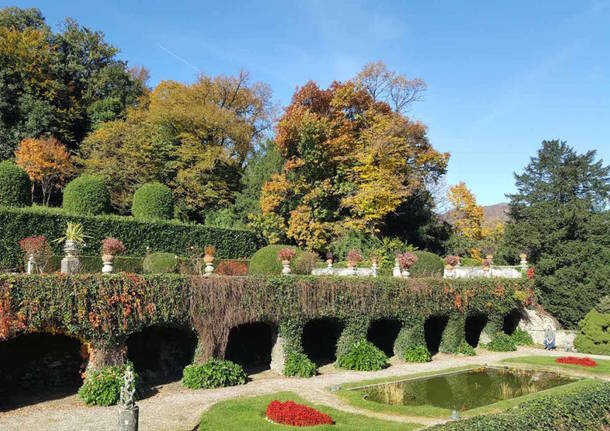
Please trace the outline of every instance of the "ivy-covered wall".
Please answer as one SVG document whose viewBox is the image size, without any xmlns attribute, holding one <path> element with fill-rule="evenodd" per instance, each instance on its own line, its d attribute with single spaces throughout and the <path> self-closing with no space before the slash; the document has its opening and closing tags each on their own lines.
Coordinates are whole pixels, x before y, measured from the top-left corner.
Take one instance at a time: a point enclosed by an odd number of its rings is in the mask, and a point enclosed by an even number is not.
<svg viewBox="0 0 610 431">
<path fill-rule="evenodd" d="M 302 350 L 300 337 L 307 321 L 316 318 L 337 318 L 345 324 L 337 349 L 343 351 L 356 341 L 365 337 L 370 321 L 383 318 L 400 320 L 404 324 L 395 347 L 399 354 L 411 345 L 421 345 L 425 320 L 431 316 L 447 316 L 448 322 L 441 344 L 442 350 L 451 351 L 464 339 L 464 319 L 470 313 L 480 313 L 487 316 L 493 331 L 498 330 L 505 315 L 521 307 L 531 296 L 530 282 L 526 280 L 484 279 L 467 280 L 371 278 L 367 279 L 284 276 L 266 278 L 248 277 L 189 277 L 178 275 L 145 276 L 125 274 L 104 275 L 98 274 L 69 276 L 55 275 L 0 275 L 0 342 L 27 332 L 57 332 L 76 337 L 91 345 L 97 365 L 121 360 L 120 356 L 127 336 L 153 325 L 193 328 L 198 335 L 197 361 L 224 354 L 231 328 L 240 324 L 261 321 L 270 322 L 278 327 L 285 353 Z"/>
</svg>

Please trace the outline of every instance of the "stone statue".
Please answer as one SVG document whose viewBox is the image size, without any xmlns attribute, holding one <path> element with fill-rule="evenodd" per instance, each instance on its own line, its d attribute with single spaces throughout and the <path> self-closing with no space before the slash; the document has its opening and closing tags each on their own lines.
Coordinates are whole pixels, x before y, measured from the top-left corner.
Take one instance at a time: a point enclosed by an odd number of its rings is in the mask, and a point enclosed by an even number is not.
<svg viewBox="0 0 610 431">
<path fill-rule="evenodd" d="M 135 392 L 135 377 L 131 366 L 129 364 L 126 368 L 123 378 L 123 384 L 120 391 L 119 412 L 119 431 L 138 431 L 138 420 L 139 408 L 136 406 L 134 398 Z"/>
</svg>

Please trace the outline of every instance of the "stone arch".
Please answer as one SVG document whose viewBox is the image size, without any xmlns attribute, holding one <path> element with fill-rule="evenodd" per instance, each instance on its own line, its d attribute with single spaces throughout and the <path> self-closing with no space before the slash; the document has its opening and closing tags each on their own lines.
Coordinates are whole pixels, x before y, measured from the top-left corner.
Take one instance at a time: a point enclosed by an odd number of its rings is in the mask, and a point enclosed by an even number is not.
<svg viewBox="0 0 610 431">
<path fill-rule="evenodd" d="M 337 343 L 344 327 L 344 323 L 338 319 L 334 318 L 320 318 L 309 320 L 304 326 L 301 339 L 304 352 L 307 356 L 319 366 L 331 363 L 336 360 L 336 353 Z"/>
<path fill-rule="evenodd" d="M 389 357 L 394 356 L 394 345 L 402 326 L 402 322 L 397 319 L 382 318 L 371 322 L 367 332 L 367 340 L 372 343 L 381 350 Z"/>
<path fill-rule="evenodd" d="M 133 363 L 135 370 L 144 381 L 150 383 L 160 383 L 174 381 L 181 379 L 183 368 L 192 362 L 198 339 L 192 330 L 181 327 L 163 326 L 153 325 L 131 335 L 126 339 L 127 353 L 127 359 Z"/>
<path fill-rule="evenodd" d="M 473 347 L 477 347 L 483 330 L 487 324 L 488 320 L 487 315 L 483 313 L 477 312 L 475 313 L 471 313 L 467 315 L 465 323 L 465 339 L 467 343 Z"/>
<path fill-rule="evenodd" d="M 82 384 L 82 372 L 86 369 L 88 357 L 88 349 L 79 339 L 65 335 L 48 333 L 30 333 L 21 335 L 7 341 L 0 342 L 0 406 L 12 408 L 60 397 L 75 393 Z"/>
<path fill-rule="evenodd" d="M 429 352 L 433 355 L 439 352 L 441 342 L 443 334 L 448 323 L 448 316 L 444 315 L 434 315 L 426 318 L 424 325 L 424 330 L 426 345 Z"/>
<path fill-rule="evenodd" d="M 272 348 L 277 334 L 277 329 L 275 325 L 268 322 L 261 322 L 259 321 L 242 324 L 232 327 L 229 333 L 228 339 L 225 351 L 225 358 L 241 365 L 247 372 L 252 373 L 258 372 L 270 369 Z"/>
</svg>

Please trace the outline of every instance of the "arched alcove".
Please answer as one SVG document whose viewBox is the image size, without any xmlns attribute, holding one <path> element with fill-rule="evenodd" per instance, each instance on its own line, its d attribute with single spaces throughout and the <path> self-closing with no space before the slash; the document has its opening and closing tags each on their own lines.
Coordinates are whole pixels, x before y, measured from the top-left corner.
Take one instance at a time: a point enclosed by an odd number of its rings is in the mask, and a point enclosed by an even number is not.
<svg viewBox="0 0 610 431">
<path fill-rule="evenodd" d="M 344 326 L 340 320 L 332 318 L 323 318 L 321 319 L 315 319 L 308 321 L 304 327 L 302 337 L 302 345 L 306 355 L 319 366 L 334 362 L 336 359 L 336 345 Z"/>
<path fill-rule="evenodd" d="M 520 310 L 515 309 L 511 311 L 511 312 L 504 316 L 503 323 L 503 327 L 502 329 L 504 333 L 510 335 L 516 330 L 521 319 L 521 314 Z"/>
<path fill-rule="evenodd" d="M 0 404 L 1 408 L 12 408 L 49 400 L 75 393 L 82 384 L 81 373 L 85 370 L 87 362 L 87 350 L 78 339 L 63 335 L 46 333 L 35 333 L 21 335 L 11 340 L 0 342 Z"/>
<path fill-rule="evenodd" d="M 447 325 L 448 321 L 448 316 L 435 315 L 430 317 L 425 321 L 424 326 L 425 338 L 427 347 L 429 351 L 432 355 L 438 353 L 443 333 Z"/>
<path fill-rule="evenodd" d="M 247 372 L 251 373 L 263 371 L 270 368 L 271 358 L 275 329 L 274 325 L 264 322 L 253 322 L 235 326 L 230 330 L 227 346 L 225 352 L 225 358 L 241 365 Z"/>
<path fill-rule="evenodd" d="M 482 313 L 474 313 L 468 315 L 465 322 L 465 341 L 473 347 L 477 347 L 479 342 L 480 336 L 484 328 L 487 323 L 488 319 L 486 315 Z"/>
<path fill-rule="evenodd" d="M 134 368 L 144 382 L 153 383 L 161 383 L 177 380 L 181 378 L 184 367 L 192 362 L 197 342 L 196 336 L 193 331 L 183 328 L 151 326 L 129 336 L 127 340 L 127 359 L 134 363 Z"/>
<path fill-rule="evenodd" d="M 395 319 L 380 319 L 371 322 L 367 332 L 367 340 L 372 343 L 381 350 L 389 357 L 394 356 L 394 343 L 402 327 L 402 322 Z"/>
</svg>

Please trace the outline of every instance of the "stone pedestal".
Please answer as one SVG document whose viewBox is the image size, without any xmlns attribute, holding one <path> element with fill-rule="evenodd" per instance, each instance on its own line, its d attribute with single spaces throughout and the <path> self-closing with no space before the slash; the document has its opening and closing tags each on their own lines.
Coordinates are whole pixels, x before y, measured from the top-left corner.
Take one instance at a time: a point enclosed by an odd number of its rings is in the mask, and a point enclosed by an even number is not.
<svg viewBox="0 0 610 431">
<path fill-rule="evenodd" d="M 80 263 L 78 258 L 74 256 L 65 256 L 61 261 L 61 274 L 73 274 L 78 273 L 80 267 Z"/>
<path fill-rule="evenodd" d="M 138 426 L 139 406 L 134 406 L 129 408 L 120 408 L 119 415 L 119 424 L 118 431 L 138 431 Z"/>
</svg>

